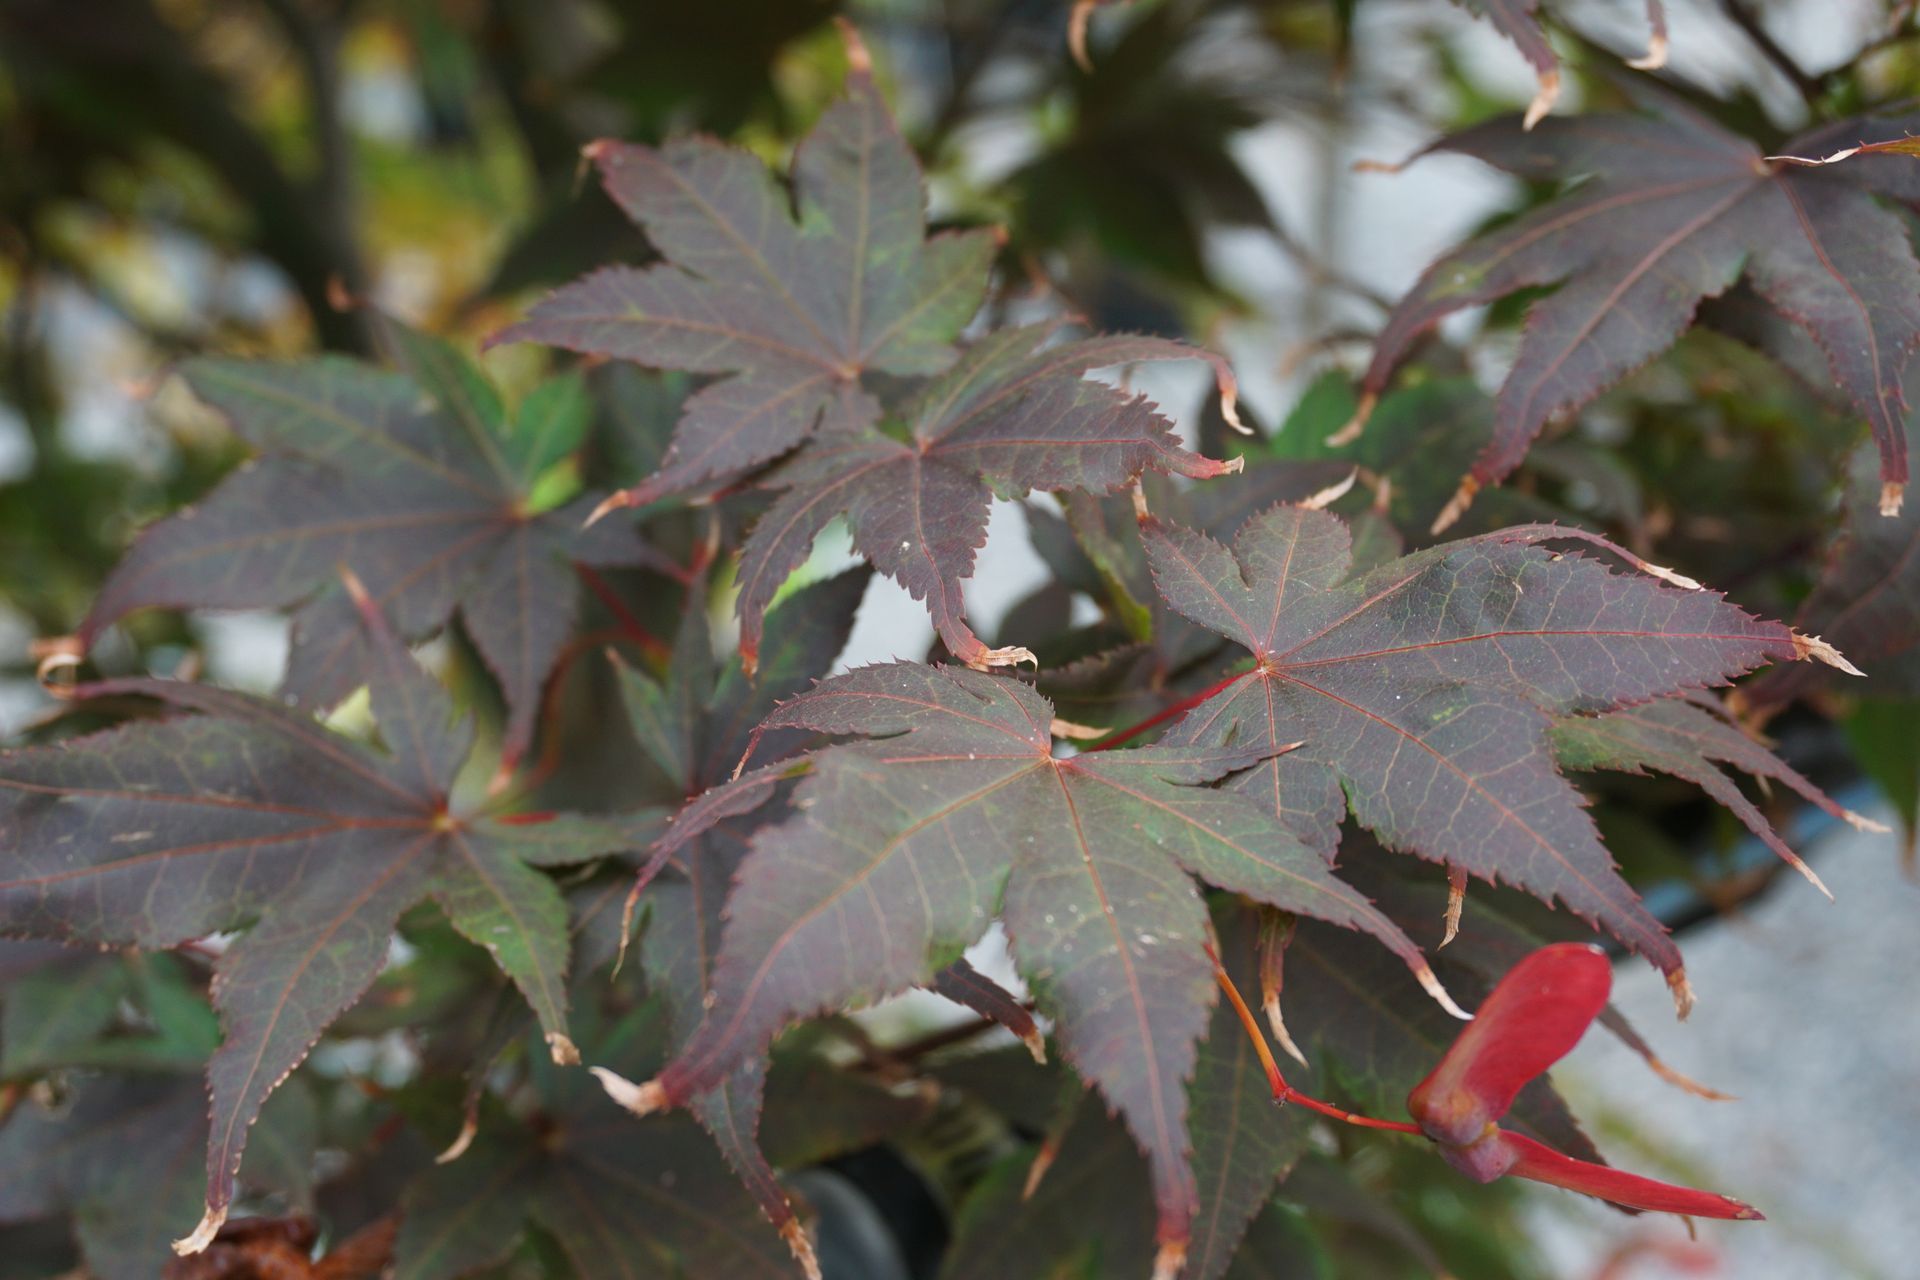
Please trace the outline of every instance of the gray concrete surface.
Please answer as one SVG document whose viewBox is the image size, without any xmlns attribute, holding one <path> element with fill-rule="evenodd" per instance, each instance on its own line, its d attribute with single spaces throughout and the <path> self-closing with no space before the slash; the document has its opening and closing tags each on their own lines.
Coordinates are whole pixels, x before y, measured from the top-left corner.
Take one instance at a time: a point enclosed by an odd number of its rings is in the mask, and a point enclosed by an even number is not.
<svg viewBox="0 0 1920 1280">
<path fill-rule="evenodd" d="M 1677 1025 L 1661 976 L 1642 963 L 1623 964 L 1616 973 L 1615 1001 L 1674 1067 L 1739 1099 L 1719 1104 L 1694 1098 L 1660 1081 L 1610 1036 L 1592 1032 L 1555 1076 L 1611 1160 L 1633 1170 L 1692 1182 L 1747 1200 L 1768 1215 L 1767 1223 L 1701 1223 L 1700 1240 L 1718 1259 L 1711 1270 L 1690 1272 L 1648 1260 L 1630 1267 L 1618 1280 L 1714 1275 L 1745 1280 L 1913 1280 L 1920 1272 L 1920 886 L 1900 875 L 1894 839 L 1835 826 L 1802 849 L 1837 897 L 1831 904 L 1794 876 L 1781 876 L 1763 898 L 1740 914 L 1688 933 L 1682 947 L 1700 1002 L 1688 1022 Z M 1558 1275 L 1580 1280 L 1596 1275 L 1610 1250 L 1631 1236 L 1684 1242 L 1685 1230 L 1676 1220 L 1627 1219 L 1543 1188 L 1537 1218 L 1540 1240 Z"/>
</svg>

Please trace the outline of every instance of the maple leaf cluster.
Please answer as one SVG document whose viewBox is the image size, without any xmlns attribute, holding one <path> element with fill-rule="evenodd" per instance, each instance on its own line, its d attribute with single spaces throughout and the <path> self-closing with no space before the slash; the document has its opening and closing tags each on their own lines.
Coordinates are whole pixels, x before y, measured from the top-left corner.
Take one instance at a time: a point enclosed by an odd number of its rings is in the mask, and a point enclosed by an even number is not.
<svg viewBox="0 0 1920 1280">
<path fill-rule="evenodd" d="M 1220 427 L 1238 427 L 1233 374 L 1219 355 L 1157 336 L 1061 336 L 1060 322 L 975 328 L 998 248 L 986 230 L 929 231 L 921 171 L 858 56 L 846 92 L 797 147 L 787 185 L 751 154 L 708 139 L 591 148 L 603 186 L 658 256 L 567 284 L 498 336 L 657 371 L 566 372 L 509 397 L 450 344 L 376 317 L 391 362 L 193 360 L 181 376 L 259 455 L 199 504 L 149 527 L 108 579 L 64 662 L 143 607 L 293 609 L 293 652 L 278 700 L 172 679 L 108 675 L 61 687 L 69 711 L 111 723 L 0 757 L 0 929 L 10 940 L 0 1077 L 137 1068 L 82 1080 L 67 1116 L 35 1109 L 0 1132 L 0 1223 L 70 1213 L 93 1274 L 150 1276 L 164 1241 L 200 1265 L 457 1278 L 551 1245 L 581 1277 L 628 1275 L 663 1258 L 685 1275 L 774 1276 L 819 1266 L 785 1173 L 928 1122 L 938 1093 L 1002 1116 L 1017 1152 L 983 1177 L 960 1210 L 947 1276 L 1048 1274 L 1089 1261 L 1075 1216 L 1091 1195 L 1120 1210 L 1101 1273 L 1252 1277 L 1257 1257 L 1307 1252 L 1298 1219 L 1353 1192 L 1311 1156 L 1313 1117 L 1404 1106 L 1451 1164 L 1481 1181 L 1509 1172 L 1646 1208 L 1754 1217 L 1742 1204 L 1611 1172 L 1541 1075 L 1596 1018 L 1686 1088 L 1607 1003 L 1606 937 L 1662 971 L 1683 1014 L 1693 997 L 1678 945 L 1621 873 L 1569 771 L 1662 772 L 1700 787 L 1818 886 L 1727 766 L 1858 821 L 1752 737 L 1713 691 L 1769 663 L 1852 669 L 1836 648 L 1572 525 L 1530 521 L 1410 546 L 1384 485 L 1356 509 L 1349 461 L 1191 451 L 1159 407 L 1097 373 L 1164 359 L 1206 363 Z M 1654 356 L 1739 279 L 1822 346 L 1834 383 L 1872 428 L 1880 465 L 1857 481 L 1846 534 L 1799 619 L 1857 655 L 1912 666 L 1914 515 L 1892 518 L 1907 471 L 1900 377 L 1920 333 L 1920 269 L 1895 209 L 1918 191 L 1885 152 L 1825 167 L 1785 166 L 1677 101 L 1641 86 L 1629 113 L 1482 126 L 1439 145 L 1566 188 L 1557 198 L 1442 258 L 1388 320 L 1361 385 L 1375 443 L 1395 415 L 1393 376 L 1423 332 L 1456 310 L 1543 285 L 1470 476 L 1435 525 L 1514 469 L 1544 426 Z M 392 1085 L 366 1066 L 358 1123 L 405 1169 L 378 1213 L 320 1203 L 308 1171 L 319 1125 L 299 1067 L 331 1035 L 380 1036 L 430 1026 L 410 1052 L 466 1073 L 464 1091 Z M 1035 541 L 1062 583 L 1106 606 L 1101 643 L 1054 662 L 1045 635 L 981 638 L 965 603 L 992 502 L 1036 494 Z M 917 987 L 944 995 L 1022 1042 L 1015 1052 L 927 1058 L 879 1044 L 843 1014 Z M 835 669 L 874 572 L 925 605 L 943 658 Z M 635 377 L 675 411 L 656 466 L 594 492 L 579 477 Z M 1250 985 L 1314 1094 L 1284 1085 L 1231 975 Z M 1549 86 L 1556 65 L 1527 6 L 1488 6 Z M 807 569 L 818 538 L 838 524 L 863 566 L 830 576 Z M 614 807 L 574 799 L 566 785 L 591 764 L 616 774 Z M 1020 993 L 967 959 L 998 928 Z M 363 1229 L 315 1260 L 311 1212 Z M 409 647 L 437 636 L 454 686 Z M 449 990 L 422 979 L 418 956 L 448 958 Z M 1422 947 L 1445 920 L 1450 952 Z"/>
</svg>

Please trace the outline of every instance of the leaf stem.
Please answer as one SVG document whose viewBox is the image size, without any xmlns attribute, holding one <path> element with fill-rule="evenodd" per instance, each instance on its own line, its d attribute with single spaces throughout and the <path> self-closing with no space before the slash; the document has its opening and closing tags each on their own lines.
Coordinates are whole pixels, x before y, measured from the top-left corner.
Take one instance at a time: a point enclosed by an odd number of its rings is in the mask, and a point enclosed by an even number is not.
<svg viewBox="0 0 1920 1280">
<path fill-rule="evenodd" d="M 1253 667 L 1225 677 L 1202 690 L 1178 701 L 1133 725 L 1115 732 L 1085 748 L 1085 752 L 1103 751 L 1122 744 L 1141 734 L 1182 715 L 1252 673 Z"/>
<path fill-rule="evenodd" d="M 1253 1044 L 1263 1067 L 1276 1103 L 1296 1103 L 1321 1114 L 1356 1126 L 1424 1136 L 1415 1124 L 1382 1120 L 1349 1112 L 1297 1090 L 1286 1082 L 1253 1014 L 1219 960 L 1211 944 L 1207 944 L 1206 951 L 1213 967 L 1216 980 L 1226 995 Z"/>
<path fill-rule="evenodd" d="M 587 565 L 575 562 L 574 567 L 581 580 L 617 621 L 623 634 L 635 644 L 650 661 L 665 663 L 670 659 L 671 649 L 649 631 L 632 613 L 611 586 L 597 570 Z"/>
<path fill-rule="evenodd" d="M 1820 80 L 1807 72 L 1772 36 L 1741 0 L 1721 0 L 1721 8 L 1727 17 L 1780 73 L 1787 78 L 1809 106 L 1813 106 L 1823 91 Z"/>
</svg>

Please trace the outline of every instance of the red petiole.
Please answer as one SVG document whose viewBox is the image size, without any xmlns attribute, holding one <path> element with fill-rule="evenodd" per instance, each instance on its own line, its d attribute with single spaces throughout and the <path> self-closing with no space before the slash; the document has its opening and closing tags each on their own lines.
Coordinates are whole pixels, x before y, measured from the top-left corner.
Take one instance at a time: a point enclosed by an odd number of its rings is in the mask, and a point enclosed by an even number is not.
<svg viewBox="0 0 1920 1280">
<path fill-rule="evenodd" d="M 1216 978 L 1251 1040 L 1261 1061 L 1276 1103 L 1296 1103 L 1316 1112 L 1352 1125 L 1423 1136 L 1415 1124 L 1376 1119 L 1347 1111 L 1295 1089 L 1286 1082 L 1256 1020 L 1210 944 L 1206 948 Z"/>
<path fill-rule="evenodd" d="M 1253 667 L 1226 677 L 1198 692 L 1181 699 L 1138 723 L 1115 732 L 1085 748 L 1084 752 L 1102 751 L 1118 746 L 1152 729 L 1179 717 L 1252 673 Z"/>
</svg>

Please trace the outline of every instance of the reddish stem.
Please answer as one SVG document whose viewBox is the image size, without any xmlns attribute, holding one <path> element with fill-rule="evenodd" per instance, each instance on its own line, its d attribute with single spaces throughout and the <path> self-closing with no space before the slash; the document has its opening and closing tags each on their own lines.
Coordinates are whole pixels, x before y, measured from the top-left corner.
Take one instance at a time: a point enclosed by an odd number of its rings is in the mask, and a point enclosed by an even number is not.
<svg viewBox="0 0 1920 1280">
<path fill-rule="evenodd" d="M 581 580 L 618 622 L 622 632 L 651 661 L 665 663 L 671 658 L 671 648 L 653 635 L 631 612 L 606 580 L 594 568 L 576 562 L 574 567 Z"/>
<path fill-rule="evenodd" d="M 1085 748 L 1085 752 L 1101 751 L 1120 745 L 1143 733 L 1178 717 L 1254 672 L 1250 669 L 1228 676 L 1200 691 L 1181 699 L 1142 721 L 1118 731 Z"/>
<path fill-rule="evenodd" d="M 1352 1125 L 1422 1136 L 1421 1130 L 1415 1124 L 1375 1119 L 1347 1111 L 1294 1089 L 1283 1078 L 1255 1018 L 1209 943 L 1206 950 L 1214 969 L 1216 980 L 1225 993 L 1252 1042 L 1261 1061 L 1276 1101 L 1283 1104 L 1291 1102 Z"/>
</svg>

